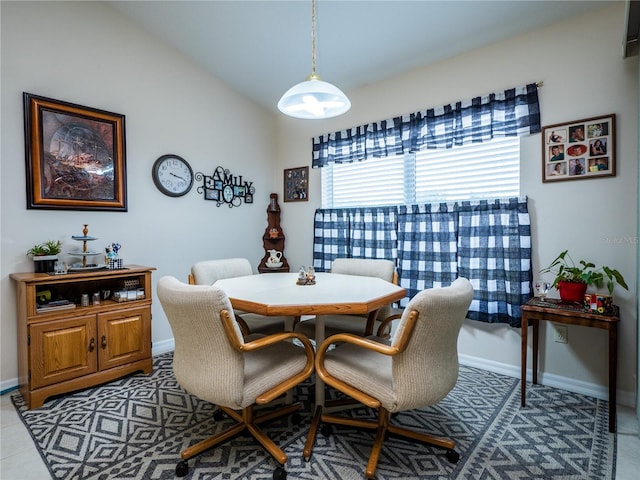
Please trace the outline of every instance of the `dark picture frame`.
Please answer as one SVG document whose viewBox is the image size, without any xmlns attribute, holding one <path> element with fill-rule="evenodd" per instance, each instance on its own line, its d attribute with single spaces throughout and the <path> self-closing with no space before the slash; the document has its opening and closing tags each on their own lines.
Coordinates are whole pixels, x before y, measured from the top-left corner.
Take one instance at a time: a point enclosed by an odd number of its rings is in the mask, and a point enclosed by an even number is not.
<svg viewBox="0 0 640 480">
<path fill-rule="evenodd" d="M 299 167 L 284 170 L 284 202 L 289 202 L 308 201 L 309 191 L 308 193 L 309 179 L 308 181 L 309 173 L 309 166 Z"/>
<path fill-rule="evenodd" d="M 23 92 L 23 99 L 26 164 L 27 209 L 93 210 L 98 211 L 127 211 L 125 135 L 125 115 L 119 114 Z"/>
<path fill-rule="evenodd" d="M 543 182 L 552 182 L 616 176 L 615 135 L 615 113 L 603 116 L 587 118 L 566 123 L 550 125 L 542 127 L 542 176 Z"/>
</svg>

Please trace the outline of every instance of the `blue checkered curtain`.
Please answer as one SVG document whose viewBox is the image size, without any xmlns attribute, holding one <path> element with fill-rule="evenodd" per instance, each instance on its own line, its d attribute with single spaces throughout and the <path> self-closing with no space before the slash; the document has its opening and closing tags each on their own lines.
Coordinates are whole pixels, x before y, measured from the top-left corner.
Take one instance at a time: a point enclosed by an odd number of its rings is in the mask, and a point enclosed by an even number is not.
<svg viewBox="0 0 640 480">
<path fill-rule="evenodd" d="M 314 222 L 314 239 L 313 262 L 314 269 L 321 272 L 330 270 L 334 258 L 347 258 L 349 249 L 349 227 L 350 219 L 349 210 L 345 209 L 319 209 L 315 211 Z"/>
<path fill-rule="evenodd" d="M 312 166 L 316 168 L 332 163 L 348 163 L 374 157 L 394 156 L 400 154 L 416 152 L 423 149 L 448 148 L 474 142 L 483 142 L 498 137 L 516 136 L 541 132 L 537 85 L 533 83 L 526 86 L 518 87 L 480 97 L 372 123 L 341 131 L 318 136 L 313 138 Z"/>
<path fill-rule="evenodd" d="M 314 268 L 318 271 L 329 271 L 335 258 L 378 258 L 396 261 L 397 255 L 397 212 L 396 207 L 365 207 L 348 209 L 316 209 L 314 220 Z"/>
<path fill-rule="evenodd" d="M 519 327 L 521 318 L 520 306 L 528 300 L 531 290 L 531 240 L 530 221 L 526 199 L 513 198 L 446 204 L 408 205 L 387 207 L 316 210 L 314 222 L 314 268 L 318 271 L 329 271 L 335 258 L 384 258 L 396 261 L 400 285 L 407 290 L 407 295 L 399 304 L 404 307 L 418 292 L 428 288 L 447 286 L 460 276 L 468 278 L 474 286 L 474 297 L 468 315 L 470 319 L 493 323 L 508 323 L 514 327 Z"/>
<path fill-rule="evenodd" d="M 400 306 L 405 306 L 411 298 L 424 289 L 436 287 L 449 286 L 458 276 L 457 255 L 458 212 L 457 204 L 440 204 L 412 205 L 398 207 L 398 273 L 400 285 L 407 290 L 407 296 L 400 302 Z"/>
<path fill-rule="evenodd" d="M 474 297 L 467 318 L 493 323 L 508 323 L 513 327 L 519 327 L 521 319 L 520 305 L 524 304 L 530 296 L 532 279 L 531 270 L 531 238 L 530 221 L 526 199 L 514 198 L 488 201 L 464 202 L 459 206 L 458 252 L 458 275 L 469 279 L 475 288 Z"/>
</svg>

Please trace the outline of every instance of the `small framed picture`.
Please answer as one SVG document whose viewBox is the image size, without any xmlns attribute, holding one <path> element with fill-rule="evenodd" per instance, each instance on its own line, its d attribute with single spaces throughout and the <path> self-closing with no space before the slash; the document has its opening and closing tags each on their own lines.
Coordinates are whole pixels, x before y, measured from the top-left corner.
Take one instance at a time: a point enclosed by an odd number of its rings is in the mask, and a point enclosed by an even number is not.
<svg viewBox="0 0 640 480">
<path fill-rule="evenodd" d="M 125 116 L 119 114 L 30 94 L 23 93 L 25 128 L 27 192 L 27 209 L 99 210 L 127 211 L 127 202 L 125 146 Z"/>
<path fill-rule="evenodd" d="M 304 201 L 308 201 L 308 182 L 309 166 L 301 167 L 284 170 L 284 202 Z"/>
<path fill-rule="evenodd" d="M 543 182 L 549 182 L 595 178 L 606 176 L 615 176 L 615 113 L 601 117 L 594 117 L 561 124 L 550 125 L 543 127 L 542 144 L 542 155 L 543 159 L 542 170 Z"/>
</svg>

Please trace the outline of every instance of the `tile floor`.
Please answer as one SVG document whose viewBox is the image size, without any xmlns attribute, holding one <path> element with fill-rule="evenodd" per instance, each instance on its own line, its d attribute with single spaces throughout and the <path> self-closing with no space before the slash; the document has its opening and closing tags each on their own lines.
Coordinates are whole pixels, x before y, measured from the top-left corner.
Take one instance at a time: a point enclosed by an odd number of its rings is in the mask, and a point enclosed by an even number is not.
<svg viewBox="0 0 640 480">
<path fill-rule="evenodd" d="M 0 437 L 0 479 L 5 480 L 47 480 L 51 477 L 29 435 L 18 416 L 8 394 L 1 396 L 0 424 L 1 428 Z M 618 453 L 616 471 L 616 480 L 637 480 L 640 469 L 640 438 L 638 434 L 638 422 L 633 409 L 618 405 Z"/>
</svg>

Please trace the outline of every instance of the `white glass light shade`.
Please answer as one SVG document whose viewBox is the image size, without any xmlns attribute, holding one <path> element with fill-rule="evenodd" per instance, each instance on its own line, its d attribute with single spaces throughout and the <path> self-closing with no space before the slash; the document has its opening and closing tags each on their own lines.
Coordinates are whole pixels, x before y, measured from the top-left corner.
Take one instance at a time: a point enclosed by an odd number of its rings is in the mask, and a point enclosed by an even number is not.
<svg viewBox="0 0 640 480">
<path fill-rule="evenodd" d="M 304 81 L 293 86 L 283 95 L 278 103 L 278 109 L 283 113 L 292 117 L 304 119 L 323 119 L 338 116 L 346 112 L 350 109 L 351 105 L 350 101 L 340 89 L 329 83 L 321 80 L 315 75 L 312 74 Z"/>
</svg>

